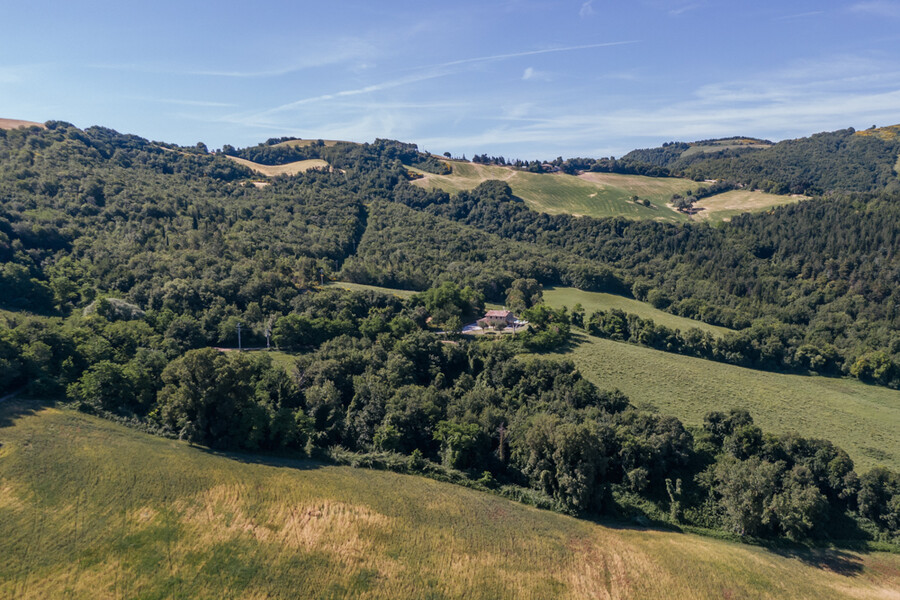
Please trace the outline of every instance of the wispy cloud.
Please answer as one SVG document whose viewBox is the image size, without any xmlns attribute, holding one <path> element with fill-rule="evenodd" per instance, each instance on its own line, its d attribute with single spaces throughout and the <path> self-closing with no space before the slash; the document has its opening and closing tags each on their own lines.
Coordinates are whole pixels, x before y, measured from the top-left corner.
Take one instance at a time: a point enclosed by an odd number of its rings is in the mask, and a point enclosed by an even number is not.
<svg viewBox="0 0 900 600">
<path fill-rule="evenodd" d="M 849 7 L 850 12 L 865 14 L 881 17 L 900 18 L 900 2 L 885 0 L 866 0 L 868 1 L 857 2 Z"/>
<path fill-rule="evenodd" d="M 579 11 L 579 15 L 581 18 L 585 18 L 594 14 L 595 12 L 593 8 L 593 4 L 594 0 L 586 0 L 581 6 Z"/>
<path fill-rule="evenodd" d="M 668 14 L 672 16 L 677 16 L 687 12 L 695 10 L 700 8 L 704 5 L 698 2 L 683 5 L 669 10 Z"/>
<path fill-rule="evenodd" d="M 464 132 L 457 136 L 425 137 L 418 142 L 459 152 L 508 151 L 510 147 L 518 154 L 559 152 L 571 154 L 589 149 L 619 155 L 635 146 L 618 148 L 596 146 L 604 141 L 629 139 L 637 145 L 643 139 L 650 145 L 673 139 L 687 140 L 741 134 L 776 139 L 806 135 L 812 132 L 853 126 L 857 127 L 898 122 L 896 107 L 900 105 L 900 70 L 890 68 L 889 64 L 852 57 L 840 57 L 817 64 L 805 62 L 743 81 L 712 83 L 699 87 L 689 100 L 652 107 L 621 107 L 600 112 L 589 110 L 560 114 L 549 105 L 532 106 L 516 115 L 503 112 L 492 119 L 484 130 Z"/>
<path fill-rule="evenodd" d="M 634 44 L 639 43 L 639 40 L 627 40 L 623 41 L 607 42 L 574 46 L 556 47 L 510 53 L 492 55 L 462 59 L 423 67 L 421 68 L 446 67 L 485 62 L 491 62 L 523 57 L 555 53 L 568 52 L 617 46 Z"/>
<path fill-rule="evenodd" d="M 816 16 L 824 14 L 824 11 L 819 10 L 815 11 L 810 11 L 801 13 L 784 15 L 772 18 L 773 21 L 782 21 L 800 19 Z"/>
<path fill-rule="evenodd" d="M 301 71 L 343 64 L 370 61 L 374 52 L 373 45 L 361 39 L 338 39 L 327 43 L 327 51 L 320 52 L 312 51 L 298 51 L 294 53 L 299 57 L 280 65 L 251 69 L 191 68 L 161 64 L 143 63 L 97 63 L 86 65 L 90 68 L 130 72 L 175 75 L 233 78 L 268 78 L 284 76 Z"/>
<path fill-rule="evenodd" d="M 216 107 L 228 108 L 232 108 L 236 106 L 235 104 L 222 102 L 184 99 L 166 98 L 157 98 L 141 96 L 131 96 L 127 99 L 165 104 L 199 107 L 218 108 Z"/>
<path fill-rule="evenodd" d="M 532 67 L 527 67 L 524 71 L 522 76 L 522 80 L 527 81 L 531 80 L 536 81 L 546 81 L 550 80 L 550 74 L 543 71 L 536 70 Z"/>
</svg>

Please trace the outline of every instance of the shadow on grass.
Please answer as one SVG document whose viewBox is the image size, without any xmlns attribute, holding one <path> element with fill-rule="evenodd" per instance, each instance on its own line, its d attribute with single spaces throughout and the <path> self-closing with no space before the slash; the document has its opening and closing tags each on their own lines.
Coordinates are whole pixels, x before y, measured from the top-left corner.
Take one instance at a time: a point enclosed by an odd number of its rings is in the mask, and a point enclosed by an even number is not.
<svg viewBox="0 0 900 600">
<path fill-rule="evenodd" d="M 246 464 L 260 465 L 279 468 L 288 468 L 296 470 L 314 470 L 329 465 L 329 462 L 308 457 L 304 454 L 277 454 L 249 453 L 219 450 L 193 444 L 191 447 L 211 455 L 224 458 Z"/>
<path fill-rule="evenodd" d="M 15 397 L 0 403 L 0 429 L 13 426 L 17 419 L 37 414 L 41 410 L 54 406 L 57 402 L 50 400 L 40 400 Z"/>
<path fill-rule="evenodd" d="M 805 547 L 807 546 L 787 547 L 765 547 L 770 551 L 782 557 L 797 560 L 809 566 L 833 572 L 841 576 L 850 577 L 858 575 L 863 571 L 864 567 L 861 557 L 841 549 Z"/>
</svg>

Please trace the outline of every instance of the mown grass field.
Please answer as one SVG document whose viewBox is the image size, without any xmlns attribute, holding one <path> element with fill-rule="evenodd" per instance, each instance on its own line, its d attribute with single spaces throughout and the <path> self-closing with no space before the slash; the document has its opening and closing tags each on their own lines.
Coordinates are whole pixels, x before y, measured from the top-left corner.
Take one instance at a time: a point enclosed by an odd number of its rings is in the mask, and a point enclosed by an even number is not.
<svg viewBox="0 0 900 600">
<path fill-rule="evenodd" d="M 228 158 L 257 172 L 267 177 L 272 177 L 280 175 L 293 175 L 317 168 L 328 168 L 329 164 L 325 161 L 320 159 L 312 159 L 293 162 L 282 165 L 264 165 L 234 156 L 228 156 Z"/>
<path fill-rule="evenodd" d="M 701 210 L 695 215 L 695 219 L 715 221 L 727 221 L 736 215 L 748 212 L 760 212 L 778 206 L 795 203 L 808 198 L 800 195 L 775 195 L 760 191 L 742 190 L 733 190 L 699 200 L 694 206 Z"/>
<path fill-rule="evenodd" d="M 540 174 L 518 171 L 511 168 L 453 161 L 451 175 L 437 175 L 410 169 L 424 177 L 413 181 L 414 185 L 432 189 L 436 188 L 452 193 L 472 189 L 484 181 L 495 179 L 507 182 L 515 195 L 521 198 L 534 210 L 551 214 L 561 213 L 602 218 L 617 216 L 685 222 L 692 218 L 666 205 L 674 193 L 682 194 L 709 185 L 680 178 L 659 178 L 609 173 L 585 173 L 576 177 L 562 173 Z M 728 220 L 738 213 L 757 212 L 781 205 L 799 201 L 802 197 L 777 195 L 738 190 L 702 199 L 696 206 L 704 208 L 693 219 L 702 219 L 717 222 Z M 650 201 L 650 207 L 631 201 L 634 195 Z"/>
<path fill-rule="evenodd" d="M 832 550 L 780 552 L 678 533 L 604 526 L 534 509 L 487 494 L 415 476 L 323 465 L 311 461 L 218 455 L 174 441 L 153 437 L 93 417 L 22 401 L 0 405 L 0 597 L 9 599 L 84 598 L 241 598 L 264 599 L 287 598 L 672 598 L 892 598 L 900 587 L 900 555 Z"/>
<path fill-rule="evenodd" d="M 567 307 L 571 310 L 578 302 L 584 307 L 586 318 L 596 311 L 618 309 L 646 319 L 651 319 L 657 323 L 673 329 L 687 330 L 695 327 L 721 337 L 729 329 L 712 325 L 703 322 L 674 315 L 655 308 L 647 303 L 617 295 L 579 290 L 575 288 L 546 288 L 543 293 L 545 303 L 555 308 Z"/>
<path fill-rule="evenodd" d="M 900 470 L 900 392 L 847 379 L 780 374 L 755 370 L 663 352 L 631 344 L 616 342 L 579 334 L 574 349 L 558 357 L 572 359 L 583 375 L 603 389 L 620 388 L 638 406 L 656 408 L 660 413 L 675 415 L 685 423 L 699 425 L 707 411 L 741 408 L 749 410 L 756 423 L 766 431 L 777 433 L 796 431 L 804 436 L 831 440 L 848 452 L 861 472 L 879 464 Z"/>
<path fill-rule="evenodd" d="M 413 183 L 429 189 L 436 188 L 452 193 L 472 189 L 484 181 L 495 179 L 507 182 L 515 195 L 523 199 L 533 210 L 554 214 L 564 213 L 597 217 L 623 216 L 634 218 L 685 221 L 688 217 L 664 205 L 674 193 L 682 193 L 702 185 L 686 179 L 649 177 L 603 173 L 587 173 L 577 177 L 561 173 L 539 174 L 519 171 L 506 167 L 452 161 L 453 174 L 449 175 L 437 175 L 417 171 L 424 176 Z M 630 201 L 632 195 L 651 201 L 651 207 Z"/>
</svg>

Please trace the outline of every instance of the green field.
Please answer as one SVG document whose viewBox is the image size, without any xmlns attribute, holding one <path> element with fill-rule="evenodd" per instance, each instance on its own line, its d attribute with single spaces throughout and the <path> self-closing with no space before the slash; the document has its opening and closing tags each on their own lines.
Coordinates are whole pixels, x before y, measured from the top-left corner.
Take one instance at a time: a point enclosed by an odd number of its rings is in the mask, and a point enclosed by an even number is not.
<svg viewBox="0 0 900 600">
<path fill-rule="evenodd" d="M 579 302 L 586 310 L 585 317 L 589 317 L 592 313 L 602 310 L 618 309 L 627 313 L 631 313 L 645 319 L 651 319 L 658 324 L 674 329 L 686 330 L 692 328 L 698 328 L 716 335 L 720 336 L 729 331 L 729 329 L 674 315 L 655 308 L 647 303 L 617 295 L 603 293 L 582 291 L 575 288 L 546 288 L 543 293 L 545 303 L 555 308 L 565 306 L 571 309 Z"/>
<path fill-rule="evenodd" d="M 793 430 L 804 436 L 831 440 L 849 453 L 862 472 L 880 464 L 896 470 L 900 467 L 900 392 L 882 387 L 867 385 L 855 380 L 770 373 L 663 352 L 631 344 L 611 341 L 581 334 L 574 350 L 559 357 L 572 359 L 583 374 L 601 388 L 620 388 L 638 406 L 656 408 L 660 413 L 674 415 L 688 424 L 700 424 L 707 411 L 746 408 L 765 432 L 781 433 Z"/>
<path fill-rule="evenodd" d="M 686 221 L 687 216 L 670 208 L 665 204 L 674 193 L 682 193 L 706 185 L 680 178 L 657 178 L 606 173 L 587 173 L 578 177 L 561 173 L 547 174 L 536 174 L 505 167 L 452 161 L 453 174 L 449 175 L 438 175 L 417 171 L 424 176 L 413 183 L 426 188 L 438 188 L 451 193 L 472 189 L 484 181 L 495 179 L 507 182 L 515 195 L 523 199 L 533 210 L 554 214 L 564 213 L 597 217 L 622 216 L 634 218 Z M 630 201 L 632 195 L 651 201 L 651 207 Z"/>
<path fill-rule="evenodd" d="M 675 598 L 891 598 L 900 585 L 900 555 L 830 550 L 773 553 L 764 549 L 684 534 L 601 525 L 527 507 L 487 494 L 414 476 L 326 465 L 304 460 L 218 455 L 183 443 L 149 436 L 93 417 L 22 401 L 0 405 L 0 597 L 9 599 L 220 598 L 274 599 L 279 598 Z"/>
<path fill-rule="evenodd" d="M 610 173 L 585 173 L 576 177 L 562 173 L 536 174 L 507 167 L 452 161 L 452 175 L 437 175 L 414 169 L 409 169 L 423 177 L 412 182 L 427 189 L 441 189 L 450 193 L 473 189 L 484 181 L 495 179 L 507 182 L 515 195 L 521 198 L 534 210 L 551 214 L 565 213 L 580 216 L 604 217 L 621 216 L 632 218 L 665 220 L 683 222 L 692 218 L 666 205 L 674 193 L 682 194 L 709 185 L 682 178 L 662 178 Z M 754 212 L 780 205 L 799 201 L 799 197 L 771 195 L 760 192 L 733 191 L 703 199 L 696 204 L 706 209 L 697 216 L 706 220 L 723 221 L 743 212 Z M 634 195 L 651 202 L 649 208 L 630 199 Z"/>
</svg>

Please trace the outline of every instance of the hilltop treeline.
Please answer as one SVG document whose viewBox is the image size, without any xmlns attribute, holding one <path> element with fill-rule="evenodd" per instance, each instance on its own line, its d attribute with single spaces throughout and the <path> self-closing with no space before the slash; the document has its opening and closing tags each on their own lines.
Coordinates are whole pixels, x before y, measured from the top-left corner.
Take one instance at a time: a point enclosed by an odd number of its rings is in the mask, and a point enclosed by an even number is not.
<svg viewBox="0 0 900 600">
<path fill-rule="evenodd" d="M 379 168 L 386 162 L 398 161 L 402 164 L 437 174 L 448 174 L 452 171 L 445 162 L 431 155 L 419 152 L 416 144 L 404 143 L 393 140 L 377 139 L 372 143 L 359 144 L 347 142 L 338 142 L 330 147 L 321 140 L 302 145 L 289 143 L 294 138 L 281 138 L 269 140 L 256 146 L 239 149 L 229 145 L 223 146 L 222 152 L 227 155 L 241 158 L 265 165 L 281 165 L 302 160 L 317 159 L 326 160 L 332 167 L 342 169 Z"/>
<path fill-rule="evenodd" d="M 623 156 L 623 160 L 648 163 L 667 169 L 669 173 L 698 180 L 713 179 L 729 179 L 770 193 L 817 195 L 838 192 L 854 191 L 858 192 L 897 191 L 900 187 L 895 167 L 900 147 L 900 141 L 872 136 L 855 135 L 855 129 L 848 129 L 816 134 L 809 137 L 783 141 L 768 148 L 740 147 L 695 154 L 685 152 L 692 146 L 685 143 L 674 142 L 655 149 L 635 150 Z"/>
</svg>

